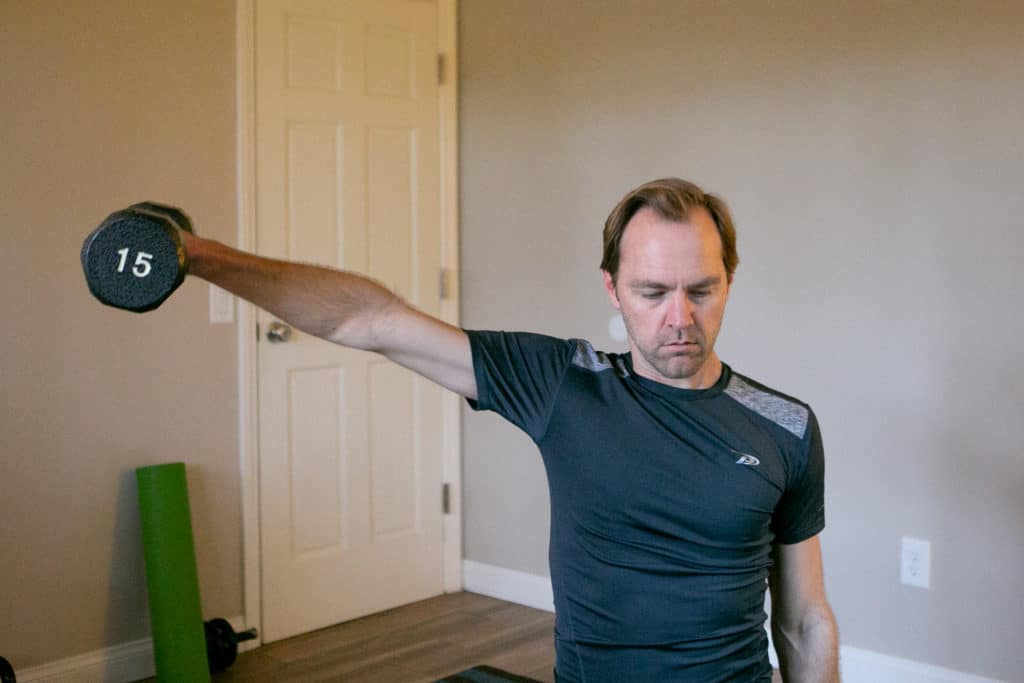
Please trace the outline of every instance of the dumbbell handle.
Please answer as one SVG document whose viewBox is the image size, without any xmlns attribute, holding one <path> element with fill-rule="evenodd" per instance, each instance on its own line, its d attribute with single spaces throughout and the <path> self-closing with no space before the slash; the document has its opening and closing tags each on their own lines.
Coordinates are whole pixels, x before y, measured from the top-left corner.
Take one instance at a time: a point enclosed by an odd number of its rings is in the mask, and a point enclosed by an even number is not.
<svg viewBox="0 0 1024 683">
<path fill-rule="evenodd" d="M 254 627 L 234 634 L 234 641 L 237 643 L 256 639 L 258 636 L 258 630 Z"/>
</svg>

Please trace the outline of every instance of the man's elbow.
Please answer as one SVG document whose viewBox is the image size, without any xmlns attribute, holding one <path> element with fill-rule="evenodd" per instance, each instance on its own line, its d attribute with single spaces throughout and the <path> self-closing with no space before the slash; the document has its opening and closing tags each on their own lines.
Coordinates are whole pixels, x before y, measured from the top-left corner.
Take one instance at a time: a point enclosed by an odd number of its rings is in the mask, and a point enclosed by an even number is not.
<svg viewBox="0 0 1024 683">
<path fill-rule="evenodd" d="M 827 602 L 808 609 L 798 614 L 785 614 L 777 611 L 773 612 L 771 622 L 773 629 L 779 629 L 787 633 L 796 634 L 823 630 L 832 631 L 836 630 L 835 618 L 830 607 Z"/>
<path fill-rule="evenodd" d="M 333 343 L 360 350 L 383 353 L 388 349 L 393 337 L 397 334 L 398 321 L 401 316 L 407 314 L 408 308 L 404 301 L 396 295 L 386 292 L 387 296 L 381 296 L 374 306 L 348 312 L 335 321 L 330 331 L 324 338 Z"/>
<path fill-rule="evenodd" d="M 813 609 L 798 617 L 788 619 L 781 615 L 774 614 L 771 622 L 774 645 L 779 658 L 784 681 L 799 680 L 831 682 L 838 681 L 838 628 L 833 614 L 826 602 L 822 607 Z"/>
<path fill-rule="evenodd" d="M 773 613 L 771 621 L 772 636 L 776 651 L 784 663 L 805 659 L 818 660 L 824 658 L 828 659 L 830 654 L 838 651 L 838 630 L 832 611 L 827 604 L 807 611 L 799 615 L 788 615 Z"/>
</svg>

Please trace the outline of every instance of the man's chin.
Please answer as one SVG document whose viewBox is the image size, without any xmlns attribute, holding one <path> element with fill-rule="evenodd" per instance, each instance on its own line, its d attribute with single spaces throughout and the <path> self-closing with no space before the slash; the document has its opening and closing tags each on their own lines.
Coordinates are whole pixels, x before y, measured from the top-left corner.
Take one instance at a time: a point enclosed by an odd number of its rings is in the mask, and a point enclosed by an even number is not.
<svg viewBox="0 0 1024 683">
<path fill-rule="evenodd" d="M 651 364 L 654 370 L 666 379 L 674 380 L 689 379 L 698 373 L 702 368 L 704 364 L 704 359 L 686 355 L 688 356 L 675 356 L 670 359 L 659 359 L 659 361 Z"/>
<path fill-rule="evenodd" d="M 685 366 L 683 367 L 677 367 L 667 368 L 664 370 L 659 370 L 659 372 L 665 379 L 676 380 L 690 379 L 699 373 L 700 367 Z"/>
</svg>

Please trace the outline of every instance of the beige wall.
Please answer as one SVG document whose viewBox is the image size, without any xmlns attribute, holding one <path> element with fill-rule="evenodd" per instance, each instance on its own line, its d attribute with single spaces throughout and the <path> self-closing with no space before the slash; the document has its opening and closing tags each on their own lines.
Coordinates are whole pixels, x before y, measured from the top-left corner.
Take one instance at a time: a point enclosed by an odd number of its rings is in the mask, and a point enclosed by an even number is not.
<svg viewBox="0 0 1024 683">
<path fill-rule="evenodd" d="M 78 255 L 84 236 L 110 212 L 144 198 L 179 203 L 194 217 L 198 231 L 229 242 L 235 237 L 234 9 L 230 0 L 0 2 L 0 221 L 4 242 L 0 305 L 4 342 L 0 371 L 0 652 L 20 669 L 150 635 L 137 515 L 134 467 L 173 460 L 187 461 L 205 616 L 241 614 L 241 566 L 235 327 L 208 324 L 207 286 L 191 281 L 157 311 L 142 317 L 105 308 L 88 295 Z"/>
<path fill-rule="evenodd" d="M 845 643 L 999 678 L 1018 676 L 1019 567 L 1024 565 L 1022 370 L 1019 263 L 1024 255 L 1020 76 L 1022 7 L 1016 3 L 910 3 L 467 0 L 461 3 L 463 292 L 465 324 L 585 336 L 609 350 L 608 309 L 597 273 L 599 227 L 611 205 L 629 187 L 660 174 L 689 176 L 728 197 L 738 217 L 742 263 L 720 345 L 724 358 L 740 370 L 812 401 L 822 421 L 829 456 L 826 576 Z M 7 246 L 0 281 L 5 350 L 0 365 L 0 653 L 23 668 L 149 635 L 132 470 L 140 464 L 187 460 L 205 616 L 242 613 L 235 327 L 208 324 L 206 285 L 190 281 L 158 311 L 141 317 L 105 309 L 87 295 L 77 259 L 81 240 L 109 211 L 144 198 L 177 202 L 189 210 L 202 233 L 230 243 L 235 235 L 233 6 L 225 1 L 0 3 L 0 223 Z M 492 416 L 473 415 L 465 421 L 465 534 L 468 559 L 545 574 L 547 525 L 544 473 L 528 440 Z M 925 592 L 898 586 L 898 540 L 905 533 L 933 541 L 933 590 Z"/>
<path fill-rule="evenodd" d="M 619 349 L 606 332 L 611 310 L 599 283 L 600 229 L 609 210 L 626 190 L 650 178 L 672 174 L 693 179 L 728 198 L 737 217 L 741 262 L 719 345 L 723 358 L 739 370 L 813 403 L 822 425 L 827 453 L 826 580 L 845 644 L 1002 679 L 1019 679 L 1021 616 L 1019 567 L 1024 566 L 1024 420 L 1024 325 L 1021 277 L 1024 153 L 1021 131 L 1024 5 L 1018 2 L 571 0 L 467 0 L 460 5 L 461 185 L 463 323 L 470 327 L 525 329 L 586 338 L 609 350 Z M 543 469 L 529 439 L 493 416 L 465 416 L 465 553 L 470 560 L 546 575 L 547 503 Z M 899 585 L 899 541 L 903 534 L 932 540 L 932 590 Z"/>
</svg>

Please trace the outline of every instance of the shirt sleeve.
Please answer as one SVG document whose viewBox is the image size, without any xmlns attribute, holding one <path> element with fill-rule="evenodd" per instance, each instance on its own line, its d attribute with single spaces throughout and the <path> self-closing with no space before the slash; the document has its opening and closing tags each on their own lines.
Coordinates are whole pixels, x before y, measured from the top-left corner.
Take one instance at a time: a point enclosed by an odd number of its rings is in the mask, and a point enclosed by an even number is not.
<svg viewBox="0 0 1024 683">
<path fill-rule="evenodd" d="M 560 385 L 571 362 L 574 346 L 572 342 L 538 334 L 466 330 L 470 340 L 478 396 L 476 400 L 466 399 L 473 410 L 490 410 L 509 420 L 537 441 L 544 435 Z"/>
<path fill-rule="evenodd" d="M 803 465 L 791 478 L 775 510 L 772 520 L 772 529 L 775 534 L 777 542 L 788 545 L 798 543 L 819 533 L 825 528 L 824 497 L 824 474 L 825 470 L 823 446 L 820 430 L 812 410 L 809 415 L 807 430 L 802 443 L 806 449 Z"/>
</svg>

